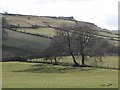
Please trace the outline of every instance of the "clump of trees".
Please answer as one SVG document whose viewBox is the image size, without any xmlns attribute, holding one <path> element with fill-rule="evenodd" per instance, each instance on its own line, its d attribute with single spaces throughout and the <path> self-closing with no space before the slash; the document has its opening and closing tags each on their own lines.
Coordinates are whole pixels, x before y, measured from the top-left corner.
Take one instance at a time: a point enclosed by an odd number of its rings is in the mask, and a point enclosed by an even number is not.
<svg viewBox="0 0 120 90">
<path fill-rule="evenodd" d="M 56 35 L 52 41 L 48 49 L 47 50 L 46 57 L 45 55 L 46 59 L 54 59 L 56 63 L 56 59 L 59 57 L 61 57 L 65 55 L 70 55 L 72 57 L 74 64 L 74 66 L 86 66 L 85 61 L 85 56 L 89 56 L 100 57 L 107 55 L 110 55 L 114 53 L 117 53 L 117 48 L 113 45 L 107 40 L 103 39 L 101 39 L 95 35 L 97 34 L 95 33 L 100 33 L 96 31 L 94 26 L 89 24 L 90 25 L 86 24 L 79 24 L 78 22 L 74 25 L 63 24 L 62 26 L 61 26 L 59 31 L 55 33 L 57 34 Z M 79 56 L 78 55 L 82 57 L 81 60 L 81 65 L 78 63 L 75 57 L 75 56 Z"/>
<path fill-rule="evenodd" d="M 65 49 L 64 43 L 62 39 L 63 38 L 58 37 L 60 36 L 55 36 L 53 40 L 52 38 L 52 40 L 49 47 L 48 47 L 44 53 L 45 53 L 45 60 L 50 59 L 51 61 L 52 64 L 54 59 L 54 64 L 57 65 L 59 61 L 62 57 L 63 55 L 64 57 L 64 53 Z"/>
</svg>

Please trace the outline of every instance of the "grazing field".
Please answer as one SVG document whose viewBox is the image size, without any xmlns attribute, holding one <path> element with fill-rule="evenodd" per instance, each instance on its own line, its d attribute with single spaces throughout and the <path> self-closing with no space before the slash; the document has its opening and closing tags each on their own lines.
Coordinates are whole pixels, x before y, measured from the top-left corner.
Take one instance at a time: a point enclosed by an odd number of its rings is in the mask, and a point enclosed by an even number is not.
<svg viewBox="0 0 120 90">
<path fill-rule="evenodd" d="M 14 25 L 18 26 L 19 25 L 21 27 L 31 27 L 33 25 L 44 26 L 49 28 L 45 29 L 47 28 L 43 29 L 45 28 L 39 28 L 38 33 L 41 32 L 40 34 L 44 34 L 48 35 L 49 34 L 45 31 L 47 30 L 51 30 L 52 33 L 51 36 L 54 36 L 54 32 L 52 32 L 56 30 L 53 29 L 48 27 L 48 25 L 54 27 L 60 27 L 66 24 L 66 25 L 70 25 L 71 26 L 76 24 L 75 20 L 68 20 L 70 19 L 66 20 L 53 18 L 52 17 L 38 16 L 22 15 L 18 16 L 20 15 L 2 15 L 2 17 L 5 17 L 9 25 Z M 97 25 L 92 24 L 96 30 L 100 30 L 105 32 L 99 32 L 100 35 L 104 35 L 114 37 L 119 37 L 118 35 L 114 35 L 114 33 L 118 33 L 119 32 L 115 32 L 107 30 L 101 28 L 96 26 Z M 37 28 L 36 30 L 30 30 L 29 28 L 29 31 L 27 30 L 22 29 L 26 32 L 36 33 Z M 90 24 L 89 22 L 85 22 L 79 21 L 79 22 L 81 25 Z M 17 28 L 20 30 L 21 30 L 21 28 Z M 110 33 L 107 33 L 108 32 Z"/>
<path fill-rule="evenodd" d="M 106 69 L 102 69 L 86 67 L 77 67 L 65 66 L 53 65 L 40 63 L 36 63 L 18 62 L 0 62 L 2 63 L 3 73 L 3 88 L 117 88 L 118 86 L 118 71 L 116 70 Z"/>
<path fill-rule="evenodd" d="M 62 22 L 63 23 L 75 24 L 75 22 L 74 21 L 66 20 L 56 19 L 48 17 L 44 17 L 34 16 L 30 16 L 24 15 L 26 16 L 22 15 L 24 16 L 12 15 L 14 16 L 7 15 L 3 15 L 4 18 L 5 16 L 6 20 L 7 18 L 8 24 L 13 25 L 18 25 L 19 24 L 21 26 L 30 27 L 28 26 L 34 25 L 47 26 L 47 25 L 56 26 L 60 26 Z"/>
<path fill-rule="evenodd" d="M 20 31 L 34 34 L 39 34 L 46 35 L 50 37 L 52 37 L 56 35 L 55 31 L 56 33 L 57 31 L 57 30 L 50 28 L 41 28 L 39 29 L 18 29 L 18 31 Z"/>
</svg>

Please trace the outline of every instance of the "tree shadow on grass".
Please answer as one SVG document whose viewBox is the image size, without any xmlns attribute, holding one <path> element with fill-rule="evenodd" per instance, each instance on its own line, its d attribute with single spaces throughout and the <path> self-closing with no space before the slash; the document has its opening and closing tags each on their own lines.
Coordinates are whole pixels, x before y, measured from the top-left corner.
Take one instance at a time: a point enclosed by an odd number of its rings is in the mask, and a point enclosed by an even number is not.
<svg viewBox="0 0 120 90">
<path fill-rule="evenodd" d="M 82 71 L 87 71 L 94 70 L 94 68 L 89 68 L 81 67 L 77 67 L 67 66 L 53 65 L 42 64 L 39 64 L 35 65 L 31 65 L 32 67 L 28 69 L 22 70 L 16 70 L 12 72 L 25 72 L 38 73 L 66 73 L 70 71 L 70 72 L 74 71 L 78 69 Z"/>
</svg>

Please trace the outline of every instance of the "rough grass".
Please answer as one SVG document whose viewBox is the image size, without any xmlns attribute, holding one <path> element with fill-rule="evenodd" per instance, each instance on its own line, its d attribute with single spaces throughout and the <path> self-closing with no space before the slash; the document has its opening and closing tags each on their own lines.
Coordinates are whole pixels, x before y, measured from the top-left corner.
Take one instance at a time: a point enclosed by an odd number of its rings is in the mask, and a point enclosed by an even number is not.
<svg viewBox="0 0 120 90">
<path fill-rule="evenodd" d="M 52 65 L 44 64 L 33 63 L 17 62 L 2 62 L 3 72 L 3 88 L 117 88 L 118 86 L 118 72 L 117 70 L 101 69 L 92 68 L 84 67 L 79 67 L 61 66 Z"/>
<path fill-rule="evenodd" d="M 95 57 L 89 58 L 86 60 L 86 63 L 89 63 L 87 64 L 92 65 L 105 68 L 118 69 L 119 68 L 118 61 L 119 57 L 117 56 L 104 56 L 106 57 L 102 57 L 102 59 L 96 59 L 96 60 L 95 62 Z"/>
<path fill-rule="evenodd" d="M 117 56 L 104 56 L 106 57 L 102 57 L 102 60 L 98 58 L 94 57 L 85 57 L 85 64 L 97 67 L 102 68 L 114 69 L 118 69 L 119 68 L 118 61 L 119 57 Z M 65 65 L 73 65 L 74 64 L 71 56 L 66 56 L 62 58 L 61 58 L 59 62 L 60 64 Z M 52 61 L 50 60 L 46 60 L 46 61 L 42 58 L 37 58 L 39 59 L 32 59 L 28 61 L 32 61 L 45 62 L 50 62 Z M 79 57 L 77 56 L 76 55 L 76 59 L 79 64 L 82 64 L 81 61 L 82 63 L 80 55 Z"/>
</svg>

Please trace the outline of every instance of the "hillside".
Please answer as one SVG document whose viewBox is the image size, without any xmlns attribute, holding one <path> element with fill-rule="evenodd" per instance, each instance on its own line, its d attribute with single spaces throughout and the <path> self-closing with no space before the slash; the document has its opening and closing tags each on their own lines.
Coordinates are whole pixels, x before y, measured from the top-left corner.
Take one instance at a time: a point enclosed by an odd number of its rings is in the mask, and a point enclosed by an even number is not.
<svg viewBox="0 0 120 90">
<path fill-rule="evenodd" d="M 59 17 L 41 16 L 35 16 L 27 15 L 9 14 L 2 14 L 2 18 L 3 16 L 6 20 L 8 24 L 11 29 L 9 28 L 4 30 L 6 31 L 8 35 L 8 39 L 3 41 L 3 57 L 11 57 L 28 56 L 34 55 L 37 56 L 42 56 L 43 53 L 42 53 L 49 45 L 50 40 L 55 36 L 56 31 L 58 31 L 60 27 L 65 24 L 70 25 L 75 25 L 76 23 L 76 19 L 75 21 L 73 17 Z M 104 30 L 99 27 L 98 27 L 94 24 L 93 23 L 85 22 L 78 21 L 78 23 L 82 25 L 83 24 L 89 24 L 93 25 L 95 29 L 99 31 L 99 35 L 97 35 L 98 37 L 107 38 L 113 40 L 112 42 L 116 44 L 118 40 L 118 34 L 110 31 L 108 30 Z"/>
<path fill-rule="evenodd" d="M 75 25 L 76 24 L 76 20 L 72 17 L 60 17 L 44 16 L 34 16 L 26 15 L 10 14 L 3 14 L 2 17 L 5 17 L 9 25 L 10 25 L 14 28 L 15 28 L 19 31 L 26 32 L 30 33 L 39 34 L 50 36 L 51 36 L 51 37 L 55 35 L 55 33 L 56 29 L 52 27 L 59 27 L 65 24 L 71 25 Z M 110 31 L 105 29 L 101 29 L 101 28 L 96 26 L 95 24 L 87 22 L 78 21 L 79 24 L 90 24 L 94 26 L 96 30 L 100 31 L 99 34 L 101 35 L 105 35 L 114 37 L 118 37 L 119 36 L 115 35 L 113 31 Z"/>
<path fill-rule="evenodd" d="M 35 56 L 41 55 L 39 54 L 43 52 L 48 45 L 50 41 L 50 39 L 46 38 L 39 37 L 35 36 L 29 35 L 22 33 L 17 32 L 8 30 L 6 28 L 5 32 L 6 30 L 8 34 L 8 39 L 4 41 L 3 42 L 3 58 L 7 56 L 6 55 L 10 57 L 13 57 L 26 56 L 36 55 Z"/>
</svg>

